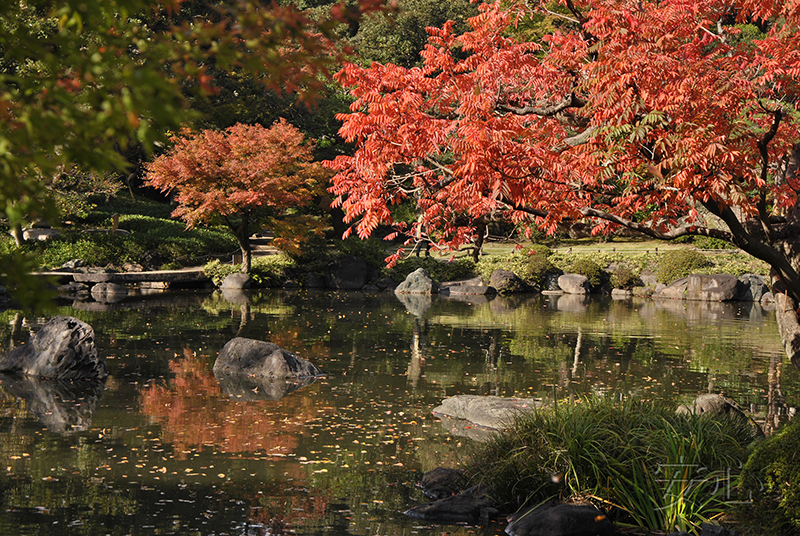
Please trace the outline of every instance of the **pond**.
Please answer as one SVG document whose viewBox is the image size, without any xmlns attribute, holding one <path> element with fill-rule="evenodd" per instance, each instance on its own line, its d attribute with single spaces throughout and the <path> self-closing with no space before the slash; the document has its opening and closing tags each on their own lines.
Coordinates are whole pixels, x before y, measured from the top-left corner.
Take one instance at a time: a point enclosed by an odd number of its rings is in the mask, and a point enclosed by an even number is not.
<svg viewBox="0 0 800 536">
<path fill-rule="evenodd" d="M 107 359 L 110 375 L 104 387 L 87 391 L 70 386 L 20 385 L 5 380 L 0 387 L 0 533 L 6 535 L 156 535 L 378 535 L 501 534 L 503 527 L 434 526 L 405 517 L 401 512 L 425 500 L 415 485 L 423 471 L 457 464 L 473 441 L 446 428 L 430 412 L 445 397 L 462 394 L 538 397 L 552 404 L 588 396 L 656 398 L 670 402 L 690 402 L 700 392 L 724 393 L 774 423 L 798 404 L 800 378 L 783 354 L 774 314 L 750 303 L 616 302 L 606 298 L 536 296 L 458 301 L 435 297 L 430 304 L 404 304 L 391 294 L 272 291 L 253 295 L 248 302 L 201 291 L 132 296 L 115 305 L 76 301 L 57 310 L 93 325 L 100 353 Z M 275 400 L 257 389 L 224 393 L 211 370 L 219 348 L 235 336 L 271 341 L 315 363 L 327 376 Z M 0 328 L 4 350 L 24 340 L 28 331 L 47 321 L 8 311 Z"/>
</svg>

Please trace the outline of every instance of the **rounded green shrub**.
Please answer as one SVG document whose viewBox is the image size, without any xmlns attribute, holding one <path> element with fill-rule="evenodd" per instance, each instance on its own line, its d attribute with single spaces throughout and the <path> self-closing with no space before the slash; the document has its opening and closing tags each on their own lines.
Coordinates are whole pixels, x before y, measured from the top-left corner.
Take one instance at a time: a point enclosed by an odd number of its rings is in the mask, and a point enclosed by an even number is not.
<svg viewBox="0 0 800 536">
<path fill-rule="evenodd" d="M 711 263 L 707 257 L 696 250 L 683 249 L 669 251 L 663 254 L 659 261 L 656 273 L 657 279 L 661 282 L 667 284 L 687 276 L 698 270 L 708 267 Z"/>
<path fill-rule="evenodd" d="M 570 266 L 569 271 L 577 274 L 584 275 L 588 280 L 593 289 L 605 284 L 609 279 L 609 274 L 596 262 L 588 258 L 584 257 L 578 259 Z"/>
<path fill-rule="evenodd" d="M 420 268 L 424 268 L 431 278 L 437 282 L 462 280 L 476 276 L 475 267 L 475 263 L 470 259 L 464 258 L 451 261 L 446 261 L 438 260 L 432 257 L 419 257 L 413 256 L 400 260 L 393 268 L 385 270 L 385 274 L 396 281 L 402 281 L 411 273 Z"/>
<path fill-rule="evenodd" d="M 628 267 L 624 265 L 619 265 L 611 274 L 609 280 L 610 283 L 613 288 L 629 290 L 633 289 L 634 287 L 641 286 L 641 279 Z"/>
<path fill-rule="evenodd" d="M 280 285 L 287 277 L 287 273 L 295 266 L 295 262 L 285 254 L 253 258 L 251 267 L 250 276 L 256 287 L 271 287 Z M 213 260 L 203 266 L 203 273 L 210 278 L 215 285 L 219 286 L 228 275 L 241 272 L 241 264 L 231 264 L 223 263 L 218 260 Z"/>
<path fill-rule="evenodd" d="M 532 247 L 505 255 L 494 255 L 483 257 L 478 264 L 476 269 L 483 279 L 488 281 L 495 270 L 500 269 L 511 271 L 527 283 L 534 285 L 541 285 L 543 279 L 549 273 L 560 273 L 560 271 L 550 260 L 553 251 L 542 245 L 537 245 Z"/>
</svg>

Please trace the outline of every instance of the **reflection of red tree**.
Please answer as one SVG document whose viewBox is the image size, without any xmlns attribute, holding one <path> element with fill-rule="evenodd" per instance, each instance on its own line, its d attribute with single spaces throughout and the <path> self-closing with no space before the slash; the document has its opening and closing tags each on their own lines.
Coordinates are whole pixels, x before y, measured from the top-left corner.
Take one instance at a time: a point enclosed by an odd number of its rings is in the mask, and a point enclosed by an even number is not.
<svg viewBox="0 0 800 536">
<path fill-rule="evenodd" d="M 290 395 L 280 401 L 263 400 L 242 402 L 231 399 L 222 393 L 217 381 L 204 357 L 198 357 L 194 351 L 185 347 L 183 359 L 170 360 L 169 367 L 174 376 L 167 385 L 152 385 L 142 388 L 140 395 L 141 406 L 144 413 L 162 424 L 166 440 L 174 444 L 176 455 L 193 447 L 212 446 L 226 453 L 261 452 L 268 454 L 286 454 L 294 451 L 298 443 L 298 436 L 304 433 L 307 422 L 320 416 L 316 407 L 308 397 Z"/>
</svg>

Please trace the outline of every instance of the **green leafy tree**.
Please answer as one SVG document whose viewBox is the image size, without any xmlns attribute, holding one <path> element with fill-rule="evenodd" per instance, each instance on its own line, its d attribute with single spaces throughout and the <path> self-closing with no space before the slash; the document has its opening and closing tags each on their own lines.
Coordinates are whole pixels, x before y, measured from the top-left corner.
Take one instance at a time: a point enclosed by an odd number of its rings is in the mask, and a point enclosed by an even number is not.
<svg viewBox="0 0 800 536">
<path fill-rule="evenodd" d="M 53 177 L 73 165 L 91 174 L 124 169 L 127 164 L 119 149 L 138 143 L 148 152 L 170 131 L 176 131 L 191 118 L 186 94 L 215 94 L 214 71 L 247 73 L 265 88 L 298 93 L 303 100 L 310 100 L 320 89 L 341 55 L 333 45 L 337 25 L 352 18 L 352 12 L 332 9 L 328 17 L 313 20 L 294 7 L 249 0 L 204 1 L 156 0 L 12 0 L 0 3 L 0 207 L 10 228 L 40 218 L 57 219 L 56 207 L 41 178 Z M 32 261 L 22 262 L 18 256 L 5 257 L 0 270 L 7 275 L 6 285 L 21 281 L 33 266 Z M 372 0 L 362 0 L 359 7 L 366 12 L 378 5 Z"/>
</svg>

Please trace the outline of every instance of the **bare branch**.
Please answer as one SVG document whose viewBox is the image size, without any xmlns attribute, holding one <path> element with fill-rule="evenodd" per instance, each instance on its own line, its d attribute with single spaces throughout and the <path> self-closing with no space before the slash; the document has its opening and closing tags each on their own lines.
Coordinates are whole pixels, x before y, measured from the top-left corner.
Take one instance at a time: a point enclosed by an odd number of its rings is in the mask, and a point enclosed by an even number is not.
<svg viewBox="0 0 800 536">
<path fill-rule="evenodd" d="M 551 16 L 557 17 L 578 24 L 582 22 L 576 18 L 572 18 L 560 13 L 558 13 L 549 9 L 545 6 L 543 9 L 545 13 Z"/>
<path fill-rule="evenodd" d="M 563 143 L 570 147 L 574 147 L 586 143 L 593 133 L 597 130 L 597 126 L 591 126 L 580 133 L 565 139 Z"/>
<path fill-rule="evenodd" d="M 537 115 L 545 117 L 551 117 L 568 108 L 580 108 L 586 105 L 587 101 L 572 93 L 564 97 L 560 102 L 547 106 L 531 105 L 520 108 L 498 103 L 497 109 L 517 115 Z"/>
</svg>

